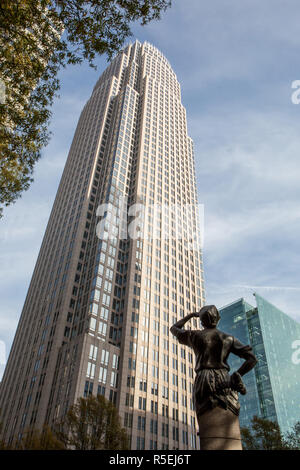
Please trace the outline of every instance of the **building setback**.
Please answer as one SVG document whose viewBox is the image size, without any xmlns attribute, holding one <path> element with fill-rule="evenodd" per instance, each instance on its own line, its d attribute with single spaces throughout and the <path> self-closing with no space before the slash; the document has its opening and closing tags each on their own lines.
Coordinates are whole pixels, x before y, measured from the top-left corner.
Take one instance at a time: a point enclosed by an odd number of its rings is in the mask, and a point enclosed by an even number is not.
<svg viewBox="0 0 300 470">
<path fill-rule="evenodd" d="M 192 399 L 193 373 L 192 351 L 178 345 L 168 329 L 180 316 L 200 308 L 204 302 L 203 270 L 201 250 L 199 244 L 191 248 L 189 241 L 199 229 L 194 163 L 193 142 L 187 133 L 186 112 L 181 102 L 180 85 L 167 59 L 151 44 L 136 41 L 115 57 L 99 79 L 81 114 L 53 206 L 1 385 L 0 407 L 4 438 L 9 442 L 19 439 L 29 426 L 41 427 L 45 423 L 51 424 L 61 417 L 80 396 L 102 394 L 117 406 L 122 422 L 130 436 L 132 449 L 192 449 L 198 447 Z M 134 203 L 143 208 L 137 218 L 133 211 L 127 221 L 126 212 Z M 154 214 L 149 209 L 154 205 L 162 205 L 165 209 Z M 175 205 L 180 207 L 176 212 L 167 209 Z"/>
<path fill-rule="evenodd" d="M 300 403 L 299 399 L 300 381 L 300 324 L 271 304 L 259 295 L 254 293 L 257 307 L 253 307 L 242 298 L 220 309 L 221 318 L 220 329 L 232 334 L 246 344 L 250 344 L 259 362 L 252 371 L 243 378 L 248 392 L 245 396 L 240 396 L 241 407 L 240 416 L 240 423 L 242 427 L 250 427 L 252 417 L 256 415 L 277 422 L 283 432 L 289 431 L 294 424 L 300 420 Z M 228 361 L 232 371 L 239 367 L 240 359 L 232 355 Z"/>
</svg>

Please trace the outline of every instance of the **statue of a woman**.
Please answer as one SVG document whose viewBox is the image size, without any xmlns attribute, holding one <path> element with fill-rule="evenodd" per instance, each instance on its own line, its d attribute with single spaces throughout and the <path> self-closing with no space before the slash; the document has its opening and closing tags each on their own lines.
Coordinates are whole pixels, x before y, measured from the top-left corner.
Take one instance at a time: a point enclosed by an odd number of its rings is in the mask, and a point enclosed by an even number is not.
<svg viewBox="0 0 300 470">
<path fill-rule="evenodd" d="M 241 443 L 238 417 L 240 408 L 238 393 L 245 394 L 246 390 L 241 377 L 251 370 L 257 362 L 250 346 L 241 344 L 236 338 L 217 329 L 217 325 L 220 319 L 220 314 L 214 305 L 202 307 L 199 313 L 192 313 L 175 323 L 170 330 L 177 338 L 179 342 L 192 348 L 196 356 L 196 364 L 195 369 L 196 375 L 193 394 L 193 399 L 199 427 L 200 443 L 200 449 L 241 449 Z M 227 361 L 230 352 L 246 360 L 239 369 L 230 376 L 229 372 L 230 368 Z M 199 317 L 203 328 L 202 330 L 187 330 L 183 329 L 184 324 L 193 317 Z"/>
</svg>

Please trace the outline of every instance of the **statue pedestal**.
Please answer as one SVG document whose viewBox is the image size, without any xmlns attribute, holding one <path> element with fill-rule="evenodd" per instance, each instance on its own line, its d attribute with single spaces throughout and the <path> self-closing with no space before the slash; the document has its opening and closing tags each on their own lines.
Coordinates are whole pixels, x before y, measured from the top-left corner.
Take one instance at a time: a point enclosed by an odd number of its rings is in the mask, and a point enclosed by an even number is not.
<svg viewBox="0 0 300 470">
<path fill-rule="evenodd" d="M 235 415 L 230 411 L 217 406 L 216 408 L 206 411 L 204 414 L 200 415 L 198 420 L 200 441 L 200 450 L 242 450 L 241 437 L 240 432 L 239 417 Z"/>
</svg>

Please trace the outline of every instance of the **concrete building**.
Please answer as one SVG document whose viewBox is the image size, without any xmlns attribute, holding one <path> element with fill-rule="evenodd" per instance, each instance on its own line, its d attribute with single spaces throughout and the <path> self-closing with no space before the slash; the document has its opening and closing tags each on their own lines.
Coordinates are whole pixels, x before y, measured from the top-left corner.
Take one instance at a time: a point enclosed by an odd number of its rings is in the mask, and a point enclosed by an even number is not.
<svg viewBox="0 0 300 470">
<path fill-rule="evenodd" d="M 235 336 L 245 344 L 250 344 L 259 362 L 252 371 L 243 378 L 248 392 L 245 396 L 240 396 L 241 407 L 240 416 L 240 423 L 242 427 L 250 427 L 252 417 L 256 415 L 277 422 L 283 432 L 290 430 L 293 425 L 300 420 L 300 402 L 299 398 L 300 382 L 300 324 L 271 304 L 259 295 L 254 293 L 257 306 L 253 307 L 242 298 L 220 309 L 221 318 L 220 329 Z M 231 356 L 229 362 L 232 371 L 239 367 L 240 361 L 239 357 Z"/>
<path fill-rule="evenodd" d="M 200 232 L 195 179 L 193 143 L 187 132 L 186 112 L 181 102 L 180 85 L 167 59 L 151 44 L 136 41 L 117 55 L 100 77 L 80 117 L 49 220 L 1 385 L 0 406 L 4 437 L 9 442 L 19 439 L 29 426 L 41 427 L 45 423 L 51 424 L 63 415 L 79 396 L 101 393 L 115 404 L 130 437 L 132 449 L 194 449 L 198 446 L 192 400 L 193 372 L 192 352 L 181 346 L 169 334 L 169 327 L 186 312 L 194 311 L 204 304 L 203 270 L 201 248 L 198 238 Z"/>
</svg>

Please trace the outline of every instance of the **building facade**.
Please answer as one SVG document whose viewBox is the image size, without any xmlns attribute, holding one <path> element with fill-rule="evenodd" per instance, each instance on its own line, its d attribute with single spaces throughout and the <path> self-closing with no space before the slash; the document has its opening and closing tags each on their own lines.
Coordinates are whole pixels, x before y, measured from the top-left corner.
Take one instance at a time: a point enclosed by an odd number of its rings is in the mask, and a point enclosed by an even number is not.
<svg viewBox="0 0 300 470">
<path fill-rule="evenodd" d="M 277 422 L 283 432 L 289 431 L 296 422 L 300 420 L 300 403 L 299 399 L 300 381 L 300 324 L 271 304 L 259 295 L 254 293 L 257 306 L 253 307 L 242 299 L 220 309 L 221 318 L 220 329 L 232 334 L 245 344 L 250 344 L 258 360 L 257 366 L 244 377 L 244 381 L 247 388 L 247 394 L 240 397 L 241 406 L 240 423 L 242 427 L 250 427 L 252 417 L 256 415 Z M 238 357 L 232 356 L 229 361 L 232 371 L 238 369 L 240 362 Z"/>
<path fill-rule="evenodd" d="M 29 426 L 41 427 L 45 423 L 50 425 L 60 418 L 80 396 L 102 394 L 117 406 L 122 422 L 130 436 L 132 449 L 195 449 L 198 445 L 192 400 L 193 372 L 193 353 L 179 344 L 169 333 L 170 326 L 187 312 L 194 311 L 204 304 L 203 271 L 195 178 L 193 143 L 187 132 L 186 112 L 181 102 L 180 85 L 168 61 L 153 45 L 136 41 L 115 57 L 99 79 L 81 114 L 56 196 L 1 385 L 1 417 L 4 439 L 9 442 L 20 439 Z"/>
</svg>

